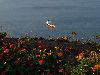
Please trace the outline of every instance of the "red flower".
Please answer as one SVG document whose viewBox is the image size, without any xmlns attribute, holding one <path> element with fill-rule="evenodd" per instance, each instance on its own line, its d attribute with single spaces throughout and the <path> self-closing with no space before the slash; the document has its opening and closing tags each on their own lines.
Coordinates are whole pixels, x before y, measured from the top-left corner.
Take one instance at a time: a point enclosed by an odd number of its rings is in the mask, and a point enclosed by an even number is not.
<svg viewBox="0 0 100 75">
<path fill-rule="evenodd" d="M 4 58 L 3 57 L 3 53 L 0 54 L 0 59 Z"/>
<path fill-rule="evenodd" d="M 59 72 L 64 72 L 64 70 L 65 69 L 61 68 L 60 67 Z"/>
<path fill-rule="evenodd" d="M 2 49 L 5 50 L 6 48 L 6 46 L 3 46 Z"/>
<path fill-rule="evenodd" d="M 9 53 L 9 49 L 6 48 L 4 51 L 4 53 Z"/>
<path fill-rule="evenodd" d="M 12 44 L 11 43 L 10 48 L 15 48 L 15 46 L 16 45 Z"/>
<path fill-rule="evenodd" d="M 41 65 L 46 63 L 45 62 L 44 60 L 39 60 L 39 64 Z"/>
</svg>

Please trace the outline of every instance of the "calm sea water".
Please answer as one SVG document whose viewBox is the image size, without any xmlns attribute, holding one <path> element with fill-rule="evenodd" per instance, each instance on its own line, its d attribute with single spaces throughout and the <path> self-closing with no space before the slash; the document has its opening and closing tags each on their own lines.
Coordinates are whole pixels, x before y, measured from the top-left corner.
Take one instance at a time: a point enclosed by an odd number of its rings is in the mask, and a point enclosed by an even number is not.
<svg viewBox="0 0 100 75">
<path fill-rule="evenodd" d="M 8 33 L 14 36 L 18 36 L 26 34 L 24 33 L 29 33 L 29 35 L 47 36 L 50 35 L 55 36 L 64 35 L 69 33 L 73 31 L 77 32 L 81 34 L 85 33 L 88 34 L 100 34 L 100 0 L 0 0 L 0 25 L 4 26 L 3 27 L 3 31 L 5 31 L 10 32 Z M 52 20 L 56 23 L 56 29 L 54 30 L 49 30 L 45 25 L 45 21 L 49 19 Z"/>
</svg>

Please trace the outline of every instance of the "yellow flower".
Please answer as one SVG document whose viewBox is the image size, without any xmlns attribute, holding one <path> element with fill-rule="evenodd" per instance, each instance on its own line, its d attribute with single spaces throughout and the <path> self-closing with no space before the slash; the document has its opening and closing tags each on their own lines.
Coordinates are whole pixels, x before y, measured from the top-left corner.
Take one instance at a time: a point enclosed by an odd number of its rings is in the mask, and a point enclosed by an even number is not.
<svg viewBox="0 0 100 75">
<path fill-rule="evenodd" d="M 84 53 L 83 52 L 81 53 L 77 56 L 76 57 L 78 61 L 84 58 Z"/>
<path fill-rule="evenodd" d="M 48 54 L 49 57 L 52 53 L 51 52 L 46 54 Z"/>
</svg>

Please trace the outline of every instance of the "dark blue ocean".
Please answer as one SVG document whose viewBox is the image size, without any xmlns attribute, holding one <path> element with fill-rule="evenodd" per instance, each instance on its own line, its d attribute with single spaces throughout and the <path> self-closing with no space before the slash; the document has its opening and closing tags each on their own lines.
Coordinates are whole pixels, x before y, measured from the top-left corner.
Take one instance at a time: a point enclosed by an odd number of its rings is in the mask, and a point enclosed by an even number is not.
<svg viewBox="0 0 100 75">
<path fill-rule="evenodd" d="M 1 25 L 3 26 L 1 30 L 1 27 L 0 30 L 8 32 L 11 36 L 19 36 L 23 35 L 27 33 L 30 35 L 33 35 L 42 36 L 46 37 L 50 35 L 51 36 L 55 36 L 66 35 L 73 31 L 78 32 L 80 35 L 83 34 L 89 35 L 100 34 L 100 0 L 0 0 L 0 27 Z M 45 23 L 48 19 L 54 21 L 56 24 L 56 29 L 52 30 L 49 30 L 45 25 Z"/>
</svg>

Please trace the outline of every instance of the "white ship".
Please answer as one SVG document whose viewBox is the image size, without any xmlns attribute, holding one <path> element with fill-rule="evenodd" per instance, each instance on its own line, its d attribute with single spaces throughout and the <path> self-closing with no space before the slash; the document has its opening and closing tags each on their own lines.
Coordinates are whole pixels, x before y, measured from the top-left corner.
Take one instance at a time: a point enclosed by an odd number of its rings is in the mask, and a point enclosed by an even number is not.
<svg viewBox="0 0 100 75">
<path fill-rule="evenodd" d="M 48 20 L 47 19 L 46 24 L 48 27 L 55 28 L 56 27 L 54 23 L 52 21 Z"/>
</svg>

